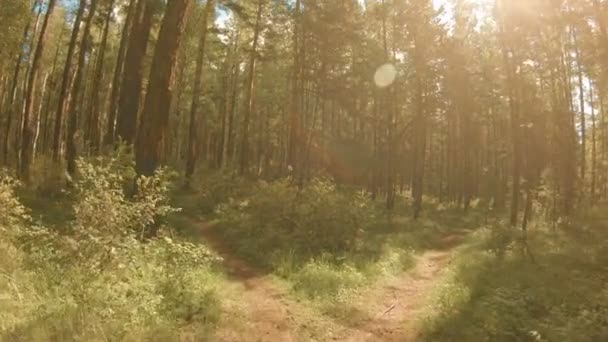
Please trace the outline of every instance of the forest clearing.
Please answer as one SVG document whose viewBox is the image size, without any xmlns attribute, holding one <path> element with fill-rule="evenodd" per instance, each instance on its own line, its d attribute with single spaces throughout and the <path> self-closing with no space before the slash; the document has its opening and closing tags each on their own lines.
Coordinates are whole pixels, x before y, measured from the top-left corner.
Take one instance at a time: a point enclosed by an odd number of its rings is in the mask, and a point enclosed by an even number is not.
<svg viewBox="0 0 608 342">
<path fill-rule="evenodd" d="M 608 341 L 608 0 L 2 0 L 0 10 L 0 341 L 394 341 Z"/>
</svg>

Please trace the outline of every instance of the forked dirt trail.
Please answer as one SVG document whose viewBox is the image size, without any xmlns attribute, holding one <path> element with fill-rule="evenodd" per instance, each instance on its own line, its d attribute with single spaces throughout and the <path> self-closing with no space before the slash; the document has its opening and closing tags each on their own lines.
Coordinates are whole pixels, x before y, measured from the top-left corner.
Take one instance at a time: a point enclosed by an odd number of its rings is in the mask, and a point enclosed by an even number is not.
<svg viewBox="0 0 608 342">
<path fill-rule="evenodd" d="M 201 234 L 212 249 L 222 257 L 224 266 L 229 276 L 240 284 L 239 297 L 231 304 L 237 306 L 237 310 L 244 314 L 238 327 L 224 325 L 220 326 L 213 339 L 214 341 L 229 342 L 245 341 L 266 342 L 283 341 L 288 342 L 297 340 L 293 334 L 295 330 L 294 320 L 291 314 L 291 306 L 296 304 L 290 302 L 283 291 L 275 286 L 269 276 L 261 273 L 239 258 L 230 253 L 223 243 L 213 232 L 211 224 L 203 223 L 200 228 Z"/>
<path fill-rule="evenodd" d="M 415 266 L 407 272 L 389 281 L 366 294 L 359 304 L 363 309 L 369 313 L 369 317 L 355 324 L 355 333 L 344 340 L 353 342 L 366 341 L 392 341 L 399 342 L 418 341 L 420 324 L 419 320 L 430 304 L 433 291 L 441 284 L 443 271 L 447 268 L 453 256 L 453 250 L 460 242 L 461 236 L 453 235 L 443 239 L 441 249 L 429 250 L 416 257 Z"/>
<path fill-rule="evenodd" d="M 347 323 L 335 321 L 328 317 L 326 322 L 311 322 L 305 313 L 311 311 L 300 304 L 290 300 L 285 290 L 281 289 L 269 275 L 263 274 L 230 252 L 218 237 L 213 232 L 209 224 L 202 224 L 200 232 L 207 242 L 222 258 L 228 274 L 239 288 L 238 298 L 229 299 L 230 312 L 239 312 L 241 316 L 238 323 L 228 322 L 221 324 L 212 341 L 231 342 L 243 341 L 266 342 L 317 341 L 346 341 L 353 342 L 376 341 L 416 341 L 418 334 L 418 318 L 427 307 L 432 292 L 441 283 L 441 274 L 451 260 L 453 248 L 459 244 L 460 236 L 449 236 L 444 239 L 441 249 L 427 251 L 417 257 L 415 266 L 409 271 L 379 285 L 363 295 L 355 304 L 357 310 L 363 313 L 366 318 Z M 323 324 L 315 330 L 325 331 L 325 336 L 311 336 L 302 328 L 312 324 Z"/>
</svg>

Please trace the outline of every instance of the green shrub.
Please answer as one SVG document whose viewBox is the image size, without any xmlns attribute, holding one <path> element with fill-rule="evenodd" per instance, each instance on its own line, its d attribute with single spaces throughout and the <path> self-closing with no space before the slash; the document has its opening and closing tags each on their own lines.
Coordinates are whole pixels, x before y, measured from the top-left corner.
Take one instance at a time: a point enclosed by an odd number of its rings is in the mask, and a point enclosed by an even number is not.
<svg viewBox="0 0 608 342">
<path fill-rule="evenodd" d="M 0 212 L 0 229 L 7 229 L 17 224 L 22 224 L 26 221 L 31 220 L 26 209 L 19 201 L 15 193 L 16 188 L 20 185 L 19 182 L 8 176 L 6 172 L 0 169 L 0 208 L 3 208 Z"/>
<path fill-rule="evenodd" d="M 244 178 L 225 173 L 215 173 L 211 174 L 205 174 L 203 179 L 200 184 L 201 193 L 193 203 L 196 203 L 197 209 L 201 214 L 206 215 L 212 214 L 215 210 L 218 204 L 224 203 L 228 201 L 250 195 L 255 188 L 255 183 Z"/>
<path fill-rule="evenodd" d="M 286 179 L 269 183 L 261 182 L 253 193 L 238 200 L 231 200 L 219 206 L 217 212 L 220 222 L 221 233 L 225 235 L 227 241 L 233 244 L 237 252 L 265 266 L 270 266 L 268 255 L 276 255 L 293 254 L 295 262 L 301 262 L 326 253 L 337 258 L 360 247 L 367 229 L 374 216 L 374 210 L 365 196 L 360 193 L 337 191 L 332 183 L 316 179 L 300 191 L 293 186 L 290 180 Z"/>
<path fill-rule="evenodd" d="M 115 340 L 178 340 L 183 333 L 195 339 L 204 339 L 220 315 L 220 305 L 215 288 L 219 278 L 210 270 L 216 258 L 202 246 L 174 241 L 168 228 L 162 226 L 163 217 L 176 210 L 167 204 L 166 195 L 169 188 L 168 173 L 162 170 L 152 177 L 140 179 L 137 184 L 138 193 L 132 198 L 126 196 L 124 190 L 128 175 L 132 170 L 124 169 L 118 172 L 117 159 L 99 159 L 92 163 L 79 161 L 79 178 L 73 183 L 74 211 L 73 220 L 66 222 L 64 229 L 54 230 L 32 224 L 25 209 L 14 194 L 15 182 L 6 177 L 0 177 L 0 205 L 7 209 L 0 217 L 0 228 L 14 232 L 12 238 L 5 234 L 0 235 L 0 292 L 10 294 L 8 298 L 0 297 L 0 338 L 10 340 L 90 340 L 94 339 Z M 156 230 L 154 235 L 147 234 L 150 228 Z"/>
<path fill-rule="evenodd" d="M 348 291 L 356 288 L 362 285 L 367 281 L 363 274 L 353 267 L 348 265 L 336 265 L 322 259 L 309 262 L 296 273 L 292 277 L 295 290 L 310 298 L 333 299 L 339 299 L 344 296 L 348 295 Z"/>
<path fill-rule="evenodd" d="M 606 220 L 601 229 L 592 215 L 572 220 L 576 225 L 559 230 L 538 226 L 536 231 L 531 231 L 527 243 L 535 256 L 534 263 L 520 247 L 509 253 L 496 253 L 517 239 L 521 239 L 521 235 L 514 228 L 509 232 L 494 228 L 477 232 L 475 243 L 460 255 L 438 296 L 437 317 L 428 324 L 425 340 L 434 341 L 454 340 L 473 341 L 603 341 L 608 339 L 608 281 L 605 256 Z M 593 240 L 587 237 L 577 241 L 572 237 L 575 230 L 579 237 L 591 233 Z M 593 234 L 587 230 L 594 226 Z"/>
</svg>

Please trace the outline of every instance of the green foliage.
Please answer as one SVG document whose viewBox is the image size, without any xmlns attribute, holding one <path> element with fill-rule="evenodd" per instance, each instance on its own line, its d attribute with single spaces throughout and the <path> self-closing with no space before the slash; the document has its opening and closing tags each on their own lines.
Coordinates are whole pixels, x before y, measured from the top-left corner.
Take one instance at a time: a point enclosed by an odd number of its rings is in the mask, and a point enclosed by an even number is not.
<svg viewBox="0 0 608 342">
<path fill-rule="evenodd" d="M 353 290 L 367 282 L 367 277 L 355 268 L 349 265 L 336 265 L 321 259 L 319 260 L 314 260 L 308 263 L 292 276 L 292 280 L 294 283 L 294 290 L 310 298 L 330 299 L 339 298 L 347 295 L 348 290 Z"/>
<path fill-rule="evenodd" d="M 427 328 L 426 340 L 435 341 L 455 340 L 522 341 L 602 341 L 608 339 L 608 279 L 605 266 L 608 261 L 605 244 L 606 238 L 605 214 L 596 213 L 576 219 L 576 226 L 565 226 L 558 230 L 549 229 L 539 225 L 536 231 L 531 232 L 527 242 L 535 257 L 535 262 L 531 261 L 523 248 L 504 248 L 509 245 L 518 246 L 515 242 L 522 237 L 513 229 L 496 227 L 478 232 L 470 248 L 463 251 L 438 295 L 439 317 L 430 323 Z"/>
<path fill-rule="evenodd" d="M 20 224 L 30 219 L 26 209 L 20 202 L 16 196 L 15 192 L 16 188 L 20 185 L 19 182 L 9 176 L 2 170 L 0 170 L 0 207 L 2 210 L 0 213 L 0 231 L 1 233 L 3 228 L 5 230 L 15 225 Z"/>
<path fill-rule="evenodd" d="M 220 228 L 227 241 L 234 241 L 236 251 L 265 266 L 269 266 L 269 258 L 262 258 L 260 252 L 281 255 L 289 252 L 294 254 L 297 260 L 307 260 L 312 257 L 327 253 L 337 257 L 345 253 L 354 251 L 361 246 L 365 231 L 374 217 L 373 208 L 363 194 L 336 191 L 334 184 L 317 179 L 301 190 L 294 187 L 289 179 L 269 183 L 261 182 L 253 194 L 237 200 L 232 199 L 217 208 L 217 213 L 221 222 Z"/>
<path fill-rule="evenodd" d="M 0 22 L 2 22 L 3 28 L 0 32 L 0 68 L 6 63 L 14 57 L 12 54 L 19 46 L 22 42 L 23 33 L 27 20 L 29 20 L 29 2 L 20 0 L 5 0 L 0 7 Z"/>
<path fill-rule="evenodd" d="M 3 277 L 0 281 L 0 290 L 13 296 L 0 299 L 0 335 L 10 340 L 89 340 L 101 337 L 107 340 L 178 340 L 183 333 L 198 339 L 205 337 L 219 317 L 220 304 L 214 289 L 218 280 L 210 268 L 217 258 L 200 245 L 179 242 L 170 237 L 170 231 L 161 225 L 162 217 L 177 210 L 166 203 L 166 195 L 169 189 L 168 172 L 161 170 L 152 177 L 139 179 L 137 183 L 138 194 L 129 199 L 124 192 L 125 177 L 115 171 L 117 159 L 98 160 L 93 163 L 79 162 L 80 177 L 73 183 L 74 219 L 66 224 L 66 229 L 56 230 L 32 225 L 14 193 L 15 182 L 3 176 L 0 183 L 0 203 L 10 211 L 3 211 L 0 227 L 10 227 L 15 233 L 13 238 L 0 236 L 0 273 Z M 156 235 L 149 237 L 147 233 L 153 226 Z"/>
<path fill-rule="evenodd" d="M 256 184 L 244 178 L 224 173 L 213 173 L 202 175 L 203 180 L 200 186 L 202 192 L 195 202 L 196 203 L 198 212 L 204 215 L 208 215 L 213 213 L 217 205 L 229 201 L 249 195 L 254 191 Z"/>
</svg>

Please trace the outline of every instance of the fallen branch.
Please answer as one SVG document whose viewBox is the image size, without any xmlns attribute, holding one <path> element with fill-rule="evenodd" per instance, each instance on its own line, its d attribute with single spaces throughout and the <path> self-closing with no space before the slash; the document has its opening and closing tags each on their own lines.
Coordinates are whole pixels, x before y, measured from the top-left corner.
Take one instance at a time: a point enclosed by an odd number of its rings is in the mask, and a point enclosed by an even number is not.
<svg viewBox="0 0 608 342">
<path fill-rule="evenodd" d="M 380 316 L 381 317 L 385 315 L 394 309 L 397 305 L 397 303 L 395 303 L 393 304 L 383 312 Z"/>
</svg>

